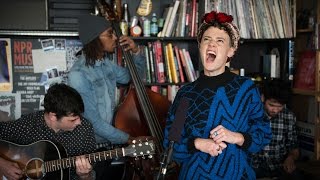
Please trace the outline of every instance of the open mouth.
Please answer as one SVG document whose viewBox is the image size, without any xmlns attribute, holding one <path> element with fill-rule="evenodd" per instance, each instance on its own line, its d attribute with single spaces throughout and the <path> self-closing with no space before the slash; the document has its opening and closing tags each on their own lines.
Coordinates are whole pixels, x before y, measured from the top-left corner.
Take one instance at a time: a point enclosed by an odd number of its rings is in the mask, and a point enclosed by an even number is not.
<svg viewBox="0 0 320 180">
<path fill-rule="evenodd" d="M 214 52 L 210 51 L 208 51 L 207 54 L 207 60 L 210 61 L 214 61 L 216 57 L 216 54 Z"/>
</svg>

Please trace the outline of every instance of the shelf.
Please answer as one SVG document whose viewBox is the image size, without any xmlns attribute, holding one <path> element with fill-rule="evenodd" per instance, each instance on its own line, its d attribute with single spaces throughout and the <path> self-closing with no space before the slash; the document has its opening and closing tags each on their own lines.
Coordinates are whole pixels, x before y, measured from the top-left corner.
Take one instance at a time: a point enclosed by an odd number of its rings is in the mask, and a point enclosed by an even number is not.
<svg viewBox="0 0 320 180">
<path fill-rule="evenodd" d="M 307 95 L 311 96 L 315 96 L 320 95 L 320 93 L 314 90 L 306 90 L 294 88 L 292 90 L 294 94 Z"/>
<path fill-rule="evenodd" d="M 58 36 L 56 37 L 63 36 L 72 36 L 76 37 L 79 35 L 78 32 L 74 31 L 60 31 L 40 30 L 0 30 L 0 35 L 11 36 Z M 154 41 L 158 40 L 165 41 L 182 41 L 180 42 L 189 41 L 197 41 L 197 37 L 130 37 L 134 40 L 149 41 Z M 241 38 L 239 43 L 254 42 L 259 42 L 257 43 L 266 42 L 273 42 L 287 40 L 291 40 L 292 38 L 271 39 L 245 39 Z"/>
<path fill-rule="evenodd" d="M 64 31 L 56 31 L 38 30 L 22 31 L 20 30 L 0 30 L 0 35 L 15 36 L 59 36 L 78 36 L 78 32 Z"/>
<path fill-rule="evenodd" d="M 298 29 L 296 30 L 298 34 L 299 33 L 310 33 L 314 32 L 313 28 L 309 28 L 305 29 Z"/>
<path fill-rule="evenodd" d="M 195 41 L 197 40 L 196 37 L 132 37 L 133 40 L 149 41 L 154 41 L 158 40 L 165 41 Z"/>
</svg>

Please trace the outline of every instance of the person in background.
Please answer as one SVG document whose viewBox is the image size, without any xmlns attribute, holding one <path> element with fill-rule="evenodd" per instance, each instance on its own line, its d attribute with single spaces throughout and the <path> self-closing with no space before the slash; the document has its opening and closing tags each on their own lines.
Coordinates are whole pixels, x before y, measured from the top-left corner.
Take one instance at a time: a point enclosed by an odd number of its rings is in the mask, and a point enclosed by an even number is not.
<svg viewBox="0 0 320 180">
<path fill-rule="evenodd" d="M 132 139 L 129 134 L 113 126 L 113 122 L 114 112 L 117 105 L 115 100 L 117 84 L 127 84 L 131 79 L 129 69 L 118 65 L 108 57 L 115 52 L 115 48 L 119 47 L 118 42 L 124 49 L 126 51 L 132 54 L 134 62 L 141 78 L 145 73 L 145 56 L 140 51 L 140 50 L 133 40 L 126 36 L 122 36 L 118 39 L 115 34 L 110 22 L 103 17 L 91 15 L 85 15 L 80 17 L 79 22 L 79 36 L 83 46 L 82 50 L 77 53 L 77 59 L 68 74 L 68 84 L 76 89 L 81 95 L 84 101 L 85 107 L 84 117 L 86 117 L 93 125 L 98 145 L 107 146 L 106 148 L 112 144 L 124 144 L 130 142 Z"/>
<path fill-rule="evenodd" d="M 71 168 L 71 179 L 84 179 L 89 180 L 94 179 L 95 173 L 93 169 L 93 165 L 90 164 L 88 159 L 81 155 L 93 152 L 95 151 L 95 138 L 92 125 L 80 115 L 84 112 L 84 105 L 80 94 L 74 89 L 64 84 L 53 84 L 48 90 L 44 99 L 44 110 L 24 115 L 20 118 L 16 120 L 7 122 L 0 122 L 0 139 L 21 145 L 27 145 L 42 140 L 47 140 L 62 145 L 66 150 L 66 152 L 70 157 L 77 156 L 75 164 L 77 168 Z M 0 156 L 0 174 L 2 174 L 8 179 L 21 179 L 24 172 L 19 168 L 18 164 L 4 159 Z M 54 179 L 58 177 L 50 177 Z"/>
<path fill-rule="evenodd" d="M 257 178 L 266 177 L 273 177 L 281 179 L 300 179 L 301 175 L 296 169 L 295 161 L 299 159 L 299 151 L 297 138 L 296 123 L 296 117 L 293 112 L 288 109 L 287 105 L 290 99 L 291 93 L 291 89 L 288 82 L 278 79 L 268 80 L 263 84 L 262 89 L 262 95 L 261 97 L 264 104 L 265 112 L 268 117 L 272 131 L 272 139 L 270 144 L 265 147 L 262 151 L 253 155 L 252 160 L 253 166 L 256 172 Z"/>
<path fill-rule="evenodd" d="M 180 141 L 174 144 L 173 160 L 181 165 L 179 179 L 183 180 L 194 179 L 255 179 L 255 175 L 254 171 L 247 160 L 248 153 L 254 153 L 259 151 L 270 142 L 271 136 L 271 131 L 268 120 L 264 113 L 263 105 L 261 101 L 259 90 L 251 79 L 246 77 L 242 77 L 232 73 L 226 65 L 234 55 L 238 47 L 239 41 L 239 32 L 236 26 L 232 23 L 233 17 L 224 13 L 213 11 L 204 15 L 201 21 L 197 37 L 201 61 L 204 69 L 199 78 L 195 81 L 182 87 L 178 92 L 172 106 L 170 108 L 165 129 L 165 133 L 164 148 L 168 147 L 170 134 L 169 133 L 173 123 L 178 118 L 174 116 L 176 111 L 180 106 L 180 101 L 186 98 L 189 102 L 189 106 L 187 110 L 186 118 Z"/>
</svg>

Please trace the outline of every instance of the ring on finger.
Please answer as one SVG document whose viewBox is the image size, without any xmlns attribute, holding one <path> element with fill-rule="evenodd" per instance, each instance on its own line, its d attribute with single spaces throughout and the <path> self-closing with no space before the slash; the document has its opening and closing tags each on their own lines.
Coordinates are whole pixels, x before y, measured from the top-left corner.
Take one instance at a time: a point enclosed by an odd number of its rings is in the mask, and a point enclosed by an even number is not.
<svg viewBox="0 0 320 180">
<path fill-rule="evenodd" d="M 217 136 L 218 134 L 217 130 L 216 132 L 215 130 L 213 133 L 214 136 Z"/>
</svg>

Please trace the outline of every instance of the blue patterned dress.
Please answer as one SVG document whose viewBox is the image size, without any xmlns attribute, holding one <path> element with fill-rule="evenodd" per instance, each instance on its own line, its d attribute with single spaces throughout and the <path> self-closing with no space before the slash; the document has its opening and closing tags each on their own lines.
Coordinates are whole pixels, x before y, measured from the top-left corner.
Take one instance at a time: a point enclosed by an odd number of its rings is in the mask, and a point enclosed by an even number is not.
<svg viewBox="0 0 320 180">
<path fill-rule="evenodd" d="M 227 67 L 225 73 L 213 77 L 209 77 L 202 74 L 196 81 L 184 86 L 179 90 L 173 103 L 170 109 L 166 124 L 165 131 L 164 147 L 167 148 L 169 143 L 168 134 L 173 121 L 175 120 L 175 113 L 182 98 L 186 98 L 190 101 L 186 120 L 180 141 L 174 145 L 174 149 L 173 160 L 181 165 L 179 179 L 183 180 L 214 179 L 255 179 L 255 174 L 249 163 L 248 154 L 260 151 L 263 147 L 269 143 L 271 138 L 271 131 L 269 123 L 265 114 L 259 91 L 253 81 L 246 77 L 237 76 L 231 73 Z M 194 149 L 193 142 L 195 137 L 208 138 L 210 130 L 221 124 L 230 131 L 242 133 L 244 135 L 245 141 L 242 147 L 235 144 L 227 144 L 227 148 L 220 155 L 213 157 L 206 153 Z"/>
</svg>

